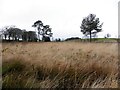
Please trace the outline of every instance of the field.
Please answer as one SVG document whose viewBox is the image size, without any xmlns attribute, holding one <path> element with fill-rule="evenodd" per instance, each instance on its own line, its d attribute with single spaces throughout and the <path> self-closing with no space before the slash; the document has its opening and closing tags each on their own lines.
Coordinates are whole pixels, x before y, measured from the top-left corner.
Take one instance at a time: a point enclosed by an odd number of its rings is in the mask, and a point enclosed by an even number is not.
<svg viewBox="0 0 120 90">
<path fill-rule="evenodd" d="M 17 43 L 3 43 L 2 46 L 2 62 L 3 87 L 16 88 L 117 88 L 118 86 L 118 80 L 117 82 L 118 76 L 117 77 L 118 72 L 118 44 L 116 43 L 95 43 L 65 42 L 43 42 L 37 43 L 39 42 L 21 43 Z"/>
</svg>

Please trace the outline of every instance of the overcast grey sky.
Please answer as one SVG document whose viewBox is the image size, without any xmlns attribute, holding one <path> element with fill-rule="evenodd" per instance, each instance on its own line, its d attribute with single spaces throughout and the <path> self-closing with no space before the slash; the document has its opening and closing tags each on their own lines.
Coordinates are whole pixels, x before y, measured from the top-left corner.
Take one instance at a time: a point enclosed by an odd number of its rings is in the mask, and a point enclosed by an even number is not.
<svg viewBox="0 0 120 90">
<path fill-rule="evenodd" d="M 98 34 L 100 37 L 104 37 L 105 34 L 109 33 L 113 36 L 111 37 L 116 37 L 118 34 L 118 1 L 120 0 L 0 0 L 0 28 L 7 25 L 15 25 L 19 28 L 29 30 L 36 30 L 32 27 L 31 27 L 34 22 L 38 20 L 40 20 L 46 25 L 50 25 L 51 28 L 55 38 L 61 37 L 59 38 L 78 37 L 82 37 L 83 35 L 80 31 L 80 26 L 83 18 L 87 16 L 91 13 L 96 14 L 97 17 L 100 18 L 101 23 L 104 22 L 103 27 L 103 31 Z"/>
</svg>

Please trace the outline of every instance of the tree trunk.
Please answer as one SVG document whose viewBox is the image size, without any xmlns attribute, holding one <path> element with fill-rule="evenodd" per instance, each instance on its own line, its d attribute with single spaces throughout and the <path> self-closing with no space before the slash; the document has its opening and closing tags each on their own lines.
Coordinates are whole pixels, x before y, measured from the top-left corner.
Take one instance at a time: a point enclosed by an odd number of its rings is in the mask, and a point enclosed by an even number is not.
<svg viewBox="0 0 120 90">
<path fill-rule="evenodd" d="M 42 41 L 45 41 L 45 36 L 43 34 Z"/>
<path fill-rule="evenodd" d="M 91 30 L 90 32 L 90 43 L 91 41 Z"/>
<path fill-rule="evenodd" d="M 7 35 L 5 33 L 5 42 L 6 40 Z"/>
<path fill-rule="evenodd" d="M 9 42 L 10 40 L 10 34 L 9 36 Z"/>
<path fill-rule="evenodd" d="M 15 35 L 15 41 L 17 41 L 17 37 Z"/>
</svg>

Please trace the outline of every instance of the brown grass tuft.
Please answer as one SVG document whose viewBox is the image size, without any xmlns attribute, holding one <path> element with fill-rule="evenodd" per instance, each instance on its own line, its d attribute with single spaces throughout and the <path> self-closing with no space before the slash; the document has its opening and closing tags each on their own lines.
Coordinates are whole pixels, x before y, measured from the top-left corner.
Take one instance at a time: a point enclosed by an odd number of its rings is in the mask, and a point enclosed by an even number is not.
<svg viewBox="0 0 120 90">
<path fill-rule="evenodd" d="M 118 72 L 117 65 L 118 60 L 117 57 L 118 57 L 117 50 L 117 44 L 113 43 L 86 43 L 70 42 L 66 42 L 56 43 L 53 42 L 49 43 L 28 43 L 22 44 L 24 43 L 18 43 L 14 44 L 10 43 L 9 44 L 3 43 L 3 48 L 2 52 L 3 60 L 3 66 L 2 70 L 3 78 L 3 87 L 12 87 L 35 88 L 87 88 L 116 88 L 118 87 L 117 83 L 118 75 L 117 77 Z"/>
</svg>

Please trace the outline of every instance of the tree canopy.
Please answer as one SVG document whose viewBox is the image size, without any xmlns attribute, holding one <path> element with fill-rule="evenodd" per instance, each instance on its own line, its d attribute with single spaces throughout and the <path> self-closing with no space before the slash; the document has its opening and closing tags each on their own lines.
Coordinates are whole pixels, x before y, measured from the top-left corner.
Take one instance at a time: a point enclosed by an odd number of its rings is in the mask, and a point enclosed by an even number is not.
<svg viewBox="0 0 120 90">
<path fill-rule="evenodd" d="M 37 37 L 36 32 L 32 31 L 30 31 L 22 30 L 14 26 L 4 26 L 6 27 L 2 28 L 1 33 L 2 39 L 6 41 L 6 40 L 13 41 L 20 41 L 18 40 L 25 41 L 36 41 L 37 39 Z"/>
<path fill-rule="evenodd" d="M 40 41 L 40 36 L 42 36 L 42 41 L 50 41 L 50 36 L 51 38 L 53 34 L 51 30 L 53 29 L 49 27 L 51 26 L 47 25 L 43 25 L 42 21 L 40 20 L 37 21 L 31 26 L 37 28 L 38 32 L 38 37 Z"/>
<path fill-rule="evenodd" d="M 90 42 L 91 40 L 92 35 L 96 35 L 95 34 L 102 31 L 102 27 L 103 23 L 101 25 L 98 17 L 97 19 L 95 14 L 90 14 L 82 20 L 82 23 L 80 27 L 82 33 L 87 36 L 88 35 L 90 35 Z"/>
</svg>

